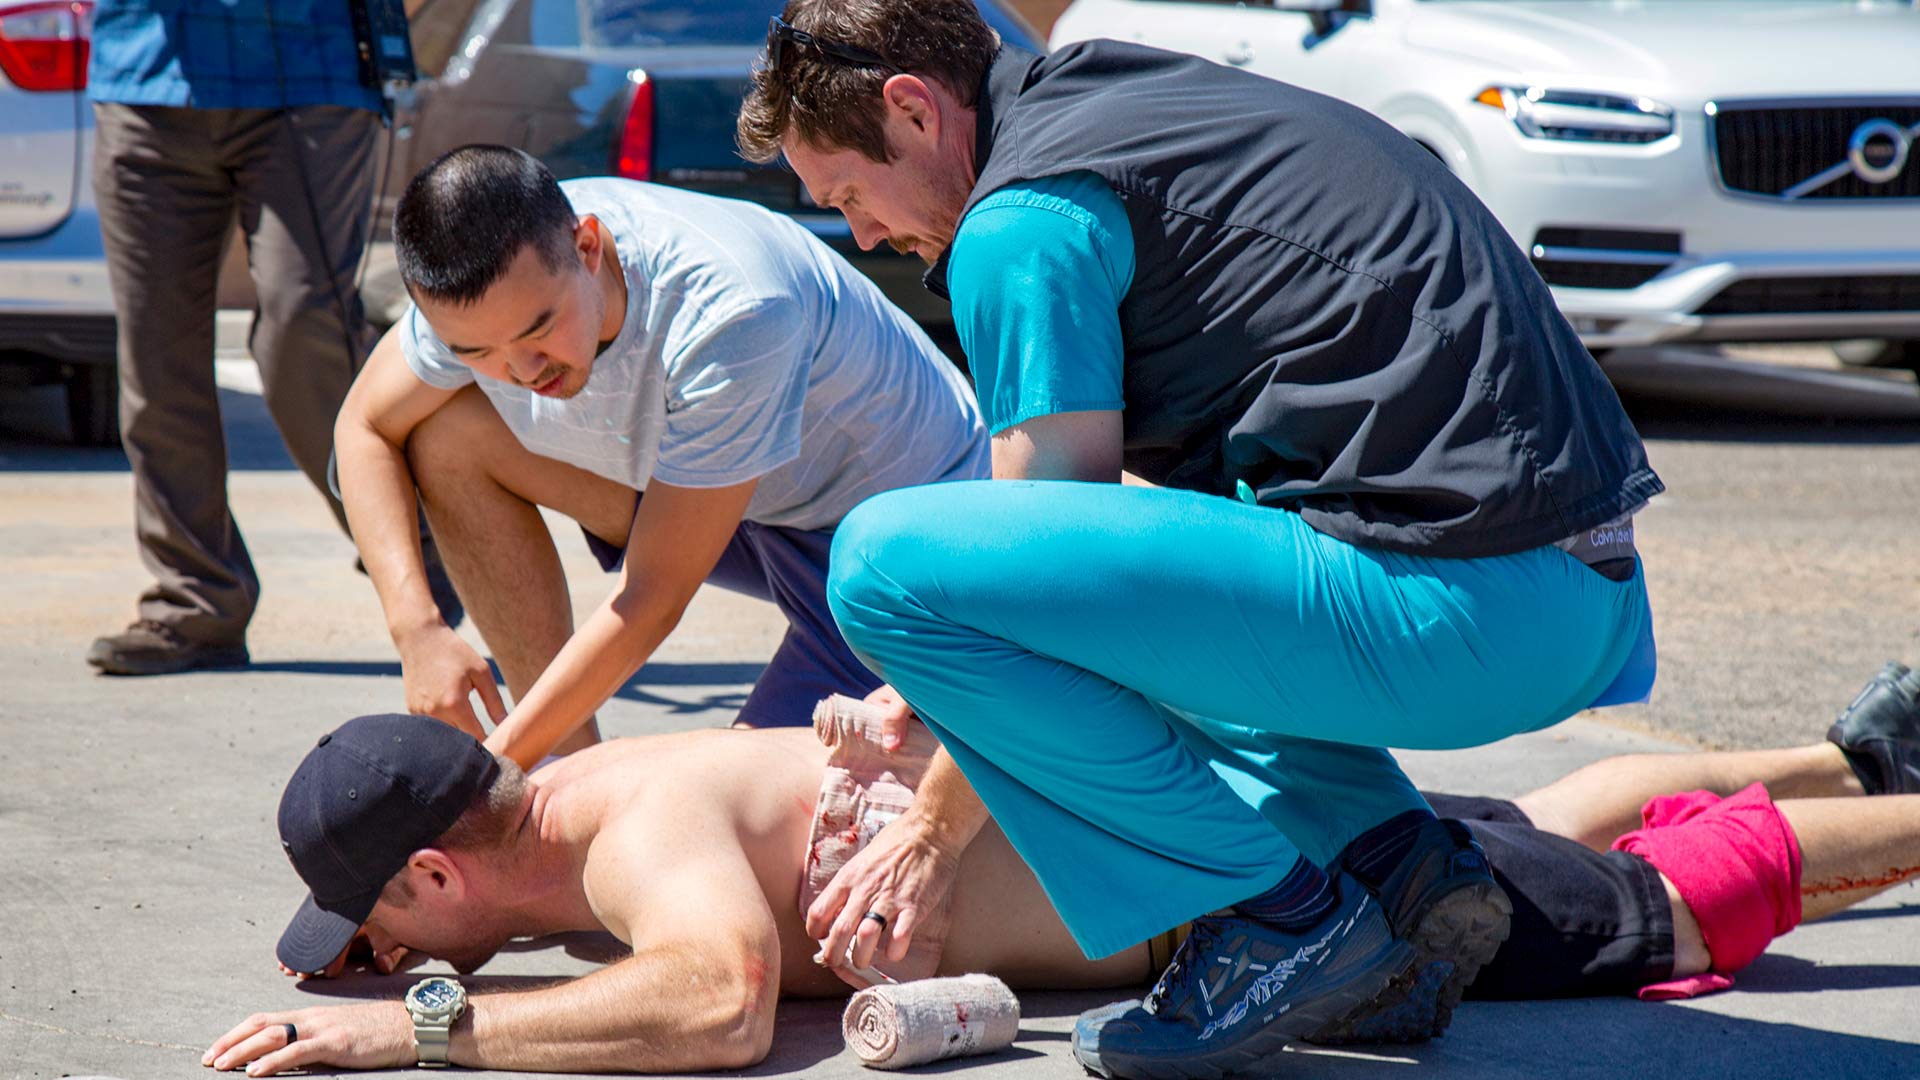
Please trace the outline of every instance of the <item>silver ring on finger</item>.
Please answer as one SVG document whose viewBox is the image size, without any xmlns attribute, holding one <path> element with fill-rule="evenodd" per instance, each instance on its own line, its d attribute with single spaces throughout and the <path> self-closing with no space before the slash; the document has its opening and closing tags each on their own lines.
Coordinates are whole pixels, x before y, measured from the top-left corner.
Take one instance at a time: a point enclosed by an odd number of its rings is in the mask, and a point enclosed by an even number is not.
<svg viewBox="0 0 1920 1080">
<path fill-rule="evenodd" d="M 875 911 L 870 910 L 862 917 L 863 921 L 870 920 L 878 923 L 881 932 L 885 932 L 888 927 L 888 918 L 885 916 Z"/>
<path fill-rule="evenodd" d="M 290 1022 L 280 1025 L 284 1028 L 287 1044 L 291 1044 L 298 1040 L 298 1031 L 296 1025 Z"/>
</svg>

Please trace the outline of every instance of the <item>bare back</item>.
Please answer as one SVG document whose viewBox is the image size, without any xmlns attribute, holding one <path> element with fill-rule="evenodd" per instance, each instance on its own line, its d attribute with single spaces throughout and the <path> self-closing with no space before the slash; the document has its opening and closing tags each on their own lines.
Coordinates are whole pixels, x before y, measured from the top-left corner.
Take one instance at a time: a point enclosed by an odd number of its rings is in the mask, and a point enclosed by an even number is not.
<svg viewBox="0 0 1920 1080">
<path fill-rule="evenodd" d="M 537 772 L 534 779 L 552 798 L 550 813 L 598 830 L 586 872 L 588 899 L 607 928 L 637 948 L 645 941 L 644 913 L 618 894 L 672 851 L 690 845 L 730 845 L 742 853 L 777 925 L 781 956 L 780 988 L 788 996 L 825 996 L 843 994 L 847 985 L 812 960 L 818 944 L 806 935 L 798 903 L 814 808 L 829 753 L 806 728 L 750 731 L 714 730 L 615 740 L 577 753 Z M 1016 987 L 1059 988 L 1132 985 L 1149 977 L 1147 950 L 1141 945 L 1095 963 L 1084 959 L 1034 878 L 997 828 L 989 823 L 962 859 L 943 951 L 936 971 L 897 972 L 912 977 L 980 972 L 996 974 Z"/>
</svg>

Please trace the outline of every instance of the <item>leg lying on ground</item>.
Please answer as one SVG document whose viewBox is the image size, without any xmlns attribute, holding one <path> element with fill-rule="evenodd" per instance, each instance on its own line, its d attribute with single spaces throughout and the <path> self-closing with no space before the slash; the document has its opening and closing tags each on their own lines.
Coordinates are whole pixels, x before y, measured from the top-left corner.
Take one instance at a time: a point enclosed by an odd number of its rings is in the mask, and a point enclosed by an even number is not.
<svg viewBox="0 0 1920 1080">
<path fill-rule="evenodd" d="M 1804 922 L 1824 918 L 1902 883 L 1920 878 L 1920 796 L 1908 795 L 1863 800 L 1837 799 L 1786 800 L 1777 804 L 1799 838 L 1803 863 L 1800 889 Z"/>
<path fill-rule="evenodd" d="M 1920 679 L 1905 665 L 1890 661 L 1866 683 L 1827 733 L 1827 741 L 1800 747 L 1751 751 L 1628 755 L 1597 762 L 1514 801 L 1535 826 L 1604 852 L 1614 839 L 1638 827 L 1643 804 L 1668 792 L 1705 790 L 1725 797 L 1757 781 L 1777 800 L 1834 798 L 1872 794 L 1920 794 Z"/>
<path fill-rule="evenodd" d="M 1861 784 L 1838 747 L 1827 742 L 1809 746 L 1751 751 L 1624 755 L 1598 761 L 1514 800 L 1536 827 L 1604 852 L 1614 839 L 1641 826 L 1641 809 L 1649 799 L 1676 791 L 1706 790 L 1725 797 L 1755 782 L 1763 783 L 1775 798 L 1824 798 L 1862 795 Z"/>
</svg>

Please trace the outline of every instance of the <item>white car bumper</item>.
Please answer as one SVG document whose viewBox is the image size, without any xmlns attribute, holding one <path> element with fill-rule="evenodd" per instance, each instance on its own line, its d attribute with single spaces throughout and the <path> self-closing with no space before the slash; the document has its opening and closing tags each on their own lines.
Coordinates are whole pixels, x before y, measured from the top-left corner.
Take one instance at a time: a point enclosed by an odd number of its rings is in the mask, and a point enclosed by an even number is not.
<svg viewBox="0 0 1920 1080">
<path fill-rule="evenodd" d="M 1786 201 L 1734 193 L 1721 186 L 1709 139 L 1709 118 L 1700 107 L 1677 111 L 1675 135 L 1643 146 L 1526 139 L 1499 111 L 1475 107 L 1462 120 L 1472 128 L 1468 180 L 1520 244 L 1548 267 L 1578 264 L 1592 273 L 1639 267 L 1645 282 L 1622 288 L 1554 286 L 1557 302 L 1590 346 L 1611 347 L 1684 340 L 1708 341 L 1806 339 L 1866 336 L 1920 338 L 1920 200 L 1887 198 Z M 1541 229 L 1598 230 L 1671 235 L 1678 251 L 1540 243 Z"/>
</svg>

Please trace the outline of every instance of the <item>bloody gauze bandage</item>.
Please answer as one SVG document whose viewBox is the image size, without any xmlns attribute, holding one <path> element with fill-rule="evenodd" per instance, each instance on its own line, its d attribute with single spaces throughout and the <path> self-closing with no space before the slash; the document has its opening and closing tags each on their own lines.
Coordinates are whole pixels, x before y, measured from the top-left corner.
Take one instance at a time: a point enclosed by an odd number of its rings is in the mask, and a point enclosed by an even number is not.
<svg viewBox="0 0 1920 1080">
<path fill-rule="evenodd" d="M 1794 832 L 1761 783 L 1756 783 L 1725 799 L 1703 790 L 1656 797 L 1642 807 L 1643 828 L 1618 838 L 1611 847 L 1645 859 L 1672 882 L 1702 930 L 1715 973 L 1735 973 L 1761 955 L 1773 939 L 1792 930 L 1801 921 L 1801 852 Z"/>
</svg>

